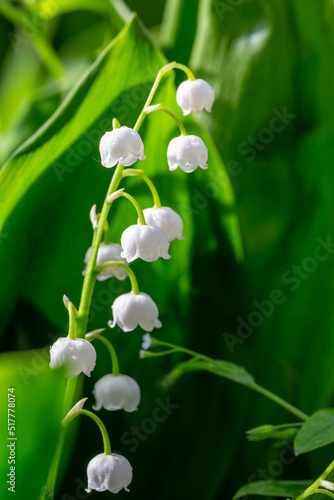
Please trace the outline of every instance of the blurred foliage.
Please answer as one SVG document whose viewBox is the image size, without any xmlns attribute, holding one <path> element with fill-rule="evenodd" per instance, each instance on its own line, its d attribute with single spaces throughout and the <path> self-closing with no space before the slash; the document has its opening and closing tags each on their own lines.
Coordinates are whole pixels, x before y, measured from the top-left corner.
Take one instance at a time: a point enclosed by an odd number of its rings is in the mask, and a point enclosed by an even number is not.
<svg viewBox="0 0 334 500">
<path fill-rule="evenodd" d="M 168 59 L 188 63 L 197 76 L 209 80 L 217 95 L 212 114 L 198 115 L 199 126 L 191 117 L 185 124 L 210 144 L 209 171 L 186 176 L 166 171 L 165 147 L 176 131 L 166 117 L 152 116 L 143 129 L 147 159 L 144 165 L 157 183 L 165 203 L 179 210 L 185 221 L 185 242 L 172 243 L 172 261 L 150 265 L 134 263 L 142 289 L 156 298 L 164 326 L 159 334 L 165 339 L 247 367 L 259 383 L 309 413 L 334 403 L 333 252 L 331 245 L 333 209 L 334 118 L 333 87 L 334 13 L 332 0 L 242 0 L 168 0 L 151 4 L 134 0 L 125 4 L 120 0 L 42 0 L 16 3 L 3 0 L 0 5 L 0 100 L 1 156 L 3 163 L 26 140 L 0 173 L 2 234 L 0 241 L 2 350 L 38 349 L 66 330 L 66 315 L 60 299 L 65 292 L 77 303 L 81 286 L 82 259 L 91 239 L 88 212 L 93 202 L 100 204 L 111 174 L 96 163 L 103 120 L 116 116 L 128 126 L 134 122 L 159 66 L 165 61 L 150 37 L 157 41 Z M 269 447 L 268 442 L 248 443 L 242 432 L 264 423 L 280 424 L 290 417 L 270 403 L 208 373 L 190 374 L 165 395 L 155 381 L 182 359 L 138 361 L 140 333 L 114 335 L 122 370 L 139 379 L 144 397 L 137 415 L 100 414 L 112 432 L 112 445 L 130 460 L 135 470 L 131 493 L 140 499 L 148 496 L 205 499 L 231 498 L 242 483 L 267 479 L 303 479 L 317 476 L 332 458 L 331 446 L 283 466 L 280 460 L 282 449 Z M 36 489 L 50 459 L 57 428 L 61 382 L 47 368 L 16 396 L 41 418 L 18 416 L 23 452 L 18 459 L 26 471 L 19 481 L 29 477 Z M 59 492 L 59 499 L 82 497 L 87 461 L 100 450 L 100 439 L 90 423 L 82 420 L 77 448 Z M 141 425 L 168 396 L 176 407 L 165 423 L 157 424 L 153 433 L 137 439 L 138 447 L 133 451 L 126 432 Z M 110 281 L 97 285 L 91 321 L 92 328 L 103 326 L 109 316 L 109 304 L 124 286 Z M 1 354 L 3 406 L 8 384 L 23 386 L 16 370 L 22 357 L 31 353 Z M 110 228 L 114 239 L 134 217 L 121 200 L 112 216 L 118 222 Z M 157 98 L 177 112 L 173 79 L 167 78 Z M 89 395 L 95 380 L 109 369 L 108 356 L 97 346 L 100 361 L 91 380 L 86 381 L 85 394 Z M 219 153 L 223 159 L 234 188 L 245 253 L 244 263 L 230 188 Z M 136 21 L 110 47 L 109 43 L 129 20 L 132 10 L 137 11 L 150 33 Z M 134 179 L 128 187 L 147 206 L 149 193 Z M 54 377 L 53 405 L 40 396 Z M 62 164 L 73 166 L 58 182 Z M 218 153 L 202 126 L 212 134 Z M 90 149 L 78 155 L 78 148 L 88 144 Z M 275 290 L 280 290 L 282 301 L 275 300 Z M 241 319 L 245 336 L 240 337 Z"/>
</svg>

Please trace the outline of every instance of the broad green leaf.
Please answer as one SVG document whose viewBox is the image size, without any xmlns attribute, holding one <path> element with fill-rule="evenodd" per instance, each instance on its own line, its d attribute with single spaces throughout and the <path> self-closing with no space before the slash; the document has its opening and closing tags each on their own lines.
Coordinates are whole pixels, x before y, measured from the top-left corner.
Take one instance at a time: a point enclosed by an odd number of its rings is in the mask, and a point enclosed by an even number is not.
<svg viewBox="0 0 334 500">
<path fill-rule="evenodd" d="M 5 245 L 0 248 L 0 261 L 9 266 L 9 258 L 14 263 L 13 248 L 16 235 L 22 236 L 30 218 L 35 221 L 26 243 L 26 257 L 29 258 L 29 247 L 36 257 L 30 260 L 29 269 L 25 268 L 24 259 L 15 262 L 15 268 L 2 282 L 3 297 L 13 302 L 16 293 L 8 294 L 9 289 L 19 285 L 11 276 L 28 271 L 27 287 L 29 297 L 51 320 L 56 322 L 63 331 L 64 313 L 59 297 L 63 295 L 65 286 L 72 299 L 78 301 L 81 284 L 82 260 L 91 240 L 91 230 L 87 215 L 92 205 L 103 199 L 110 177 L 110 171 L 100 167 L 96 160 L 99 156 L 98 147 L 99 139 L 106 130 L 110 129 L 112 116 L 117 116 L 123 124 L 133 125 L 144 103 L 158 70 L 166 62 L 135 18 L 98 59 L 46 124 L 14 154 L 0 174 L 0 203 L 1 207 L 0 228 L 8 220 L 9 235 Z M 189 178 L 183 172 L 169 173 L 166 163 L 166 149 L 169 140 L 178 133 L 173 122 L 166 116 L 151 116 L 141 132 L 146 146 L 145 172 L 154 176 L 162 196 L 169 194 L 169 203 L 181 211 L 188 232 L 184 249 L 191 255 L 192 231 L 194 217 L 192 196 L 188 184 Z M 209 147 L 211 173 L 208 178 L 202 171 L 196 174 L 205 187 L 214 184 L 216 201 L 220 208 L 219 213 L 237 255 L 242 247 L 236 217 L 233 210 L 233 193 L 221 159 L 212 141 L 204 134 Z M 154 265 L 156 282 L 168 274 L 175 277 L 184 294 L 189 293 L 189 267 L 192 261 L 179 251 L 168 269 L 159 262 Z M 113 216 L 118 223 L 112 225 L 113 238 L 118 239 L 126 225 L 134 222 L 135 216 L 124 203 L 118 203 Z M 175 109 L 175 90 L 169 77 L 163 84 L 156 99 Z M 139 200 L 149 207 L 151 200 L 147 188 L 133 181 Z M 202 136 L 202 130 L 194 121 L 188 120 L 190 130 Z M 49 267 L 41 273 L 39 269 L 46 258 Z M 155 288 L 154 272 L 149 278 L 150 287 Z M 72 233 L 75 226 L 76 232 L 69 245 L 68 237 Z M 166 296 L 169 290 L 159 287 L 159 292 Z M 160 143 L 155 139 L 158 126 L 160 130 Z M 55 227 L 59 235 L 55 239 Z M 50 259 L 50 247 L 54 258 Z M 63 273 L 57 272 L 61 266 Z M 49 293 L 44 294 L 47 286 Z M 47 285 L 53 283 L 52 289 Z"/>
<path fill-rule="evenodd" d="M 169 59 L 174 60 L 176 59 L 180 62 L 187 64 L 191 51 L 195 35 L 198 4 L 198 0 L 167 0 L 159 34 L 159 43 Z"/>
<path fill-rule="evenodd" d="M 334 352 L 333 320 L 334 280 L 333 254 L 329 243 L 333 235 L 332 219 L 334 192 L 332 179 L 334 155 L 333 126 L 333 99 L 334 71 L 330 61 L 334 48 L 334 10 L 332 0 L 316 2 L 270 0 L 266 2 L 252 0 L 241 2 L 233 8 L 228 2 L 202 1 L 200 6 L 196 39 L 191 60 L 192 67 L 201 77 L 213 83 L 219 82 L 219 96 L 213 108 L 215 112 L 205 117 L 227 167 L 238 167 L 231 176 L 236 192 L 245 245 L 247 284 L 236 278 L 238 288 L 221 296 L 222 304 L 230 295 L 233 309 L 232 330 L 239 342 L 233 349 L 233 361 L 242 360 L 268 387 L 308 413 L 332 404 L 334 372 L 332 368 Z M 275 109 L 282 113 L 285 105 L 287 112 L 296 116 L 288 121 L 282 132 L 274 135 L 268 144 L 255 143 L 269 126 Z M 262 421 L 280 421 L 281 416 L 277 408 L 269 402 L 259 400 L 254 403 L 250 417 L 253 426 Z M 268 304 L 273 290 L 282 290 L 283 302 L 266 310 L 255 327 L 250 324 L 259 310 L 256 304 Z M 244 464 L 238 466 L 248 471 L 248 464 L 254 461 L 254 448 L 244 445 L 239 452 Z M 246 339 L 237 334 L 239 316 L 249 325 L 250 336 Z M 307 475 L 315 478 L 319 472 L 319 456 L 309 457 L 312 469 Z M 329 250 L 324 251 L 324 260 L 313 262 L 315 252 L 320 251 L 319 238 Z M 314 262 L 314 269 L 299 276 L 295 269 Z M 260 454 L 259 462 L 273 459 L 271 450 Z M 246 50 L 240 50 L 242 44 L 248 45 Z"/>
<path fill-rule="evenodd" d="M 0 375 L 0 390 L 2 395 L 0 403 L 0 430 L 2 445 L 0 451 L 0 471 L 2 479 L 0 487 L 0 496 L 7 499 L 12 497 L 37 499 L 47 476 L 61 422 L 63 398 L 66 380 L 61 372 L 49 369 L 49 353 L 47 349 L 30 351 L 4 353 L 0 355 L 1 370 Z M 9 485 L 7 481 L 11 465 L 15 467 L 16 479 L 15 494 L 8 490 Z M 12 402 L 12 393 L 15 397 L 15 417 L 8 416 L 8 396 Z M 9 436 L 7 417 L 15 421 L 15 436 Z M 9 464 L 11 448 L 15 463 Z M 7 446 L 11 443 L 15 443 L 15 449 Z M 67 455 L 73 443 L 68 443 Z M 15 388 L 12 392 L 8 391 L 9 388 Z M 9 432 L 14 432 L 11 428 Z M 11 441 L 11 437 L 16 439 Z"/>
<path fill-rule="evenodd" d="M 322 409 L 313 414 L 303 425 L 299 431 L 294 441 L 294 447 L 296 455 L 298 455 L 309 452 L 327 445 L 334 442 L 334 409 Z"/>
<path fill-rule="evenodd" d="M 312 481 L 257 481 L 246 485 L 239 489 L 235 495 L 233 496 L 233 500 L 237 500 L 239 498 L 250 495 L 270 496 L 274 497 L 295 498 L 301 494 L 304 490 L 312 484 Z"/>
<path fill-rule="evenodd" d="M 100 209 L 112 172 L 100 166 L 98 146 L 101 135 L 110 128 L 112 118 L 116 116 L 124 125 L 133 126 L 160 67 L 166 62 L 139 22 L 135 18 L 107 49 L 73 90 L 54 116 L 24 145 L 15 153 L 0 175 L 7 200 L 3 203 L 4 231 L 6 235 L 0 247 L 0 265 L 4 270 L 1 285 L 1 302 L 8 317 L 19 294 L 64 335 L 68 319 L 61 298 L 65 292 L 77 305 L 82 283 L 83 258 L 91 240 L 92 230 L 88 215 L 92 205 L 96 203 Z M 210 193 L 203 206 L 198 204 L 198 187 L 194 190 L 194 179 L 180 171 L 169 173 L 166 158 L 167 143 L 179 132 L 168 116 L 156 114 L 149 117 L 140 132 L 144 141 L 147 160 L 139 163 L 157 184 L 163 203 L 171 206 L 183 216 L 185 240 L 171 244 L 172 259 L 168 262 L 158 261 L 152 264 L 137 261 L 133 264 L 141 289 L 151 295 L 158 304 L 165 335 L 173 341 L 183 342 L 193 329 L 187 319 L 191 301 L 195 222 L 200 218 L 208 221 L 206 231 L 214 221 L 218 227 L 209 237 L 213 249 L 223 245 L 229 251 L 226 233 L 236 249 L 240 236 L 231 229 L 236 221 L 233 204 L 233 193 L 221 159 L 211 139 L 193 119 L 188 119 L 186 125 L 190 132 L 202 136 L 209 146 L 209 171 L 195 173 L 197 186 Z M 141 386 L 147 388 L 137 416 L 118 415 L 123 423 L 113 435 L 116 445 L 126 454 L 128 447 L 121 434 L 143 422 L 143 415 L 150 416 L 156 406 L 154 381 L 160 373 L 155 364 L 144 371 L 139 356 L 140 332 L 129 335 L 113 335 L 122 368 L 136 378 Z M 102 327 L 110 316 L 110 305 L 116 295 L 129 290 L 128 282 L 109 281 L 97 284 L 89 327 Z M 124 199 L 113 206 L 110 219 L 112 240 L 118 241 L 124 228 L 136 221 L 136 214 Z M 156 99 L 180 115 L 175 99 L 175 88 L 171 74 L 163 83 Z M 139 179 L 127 179 L 126 187 L 145 207 L 153 204 L 149 192 Z M 136 491 L 145 490 L 155 469 L 155 475 L 161 477 L 160 464 L 147 460 Z M 110 360 L 101 348 L 96 369 L 87 384 L 91 384 L 110 369 Z M 195 455 L 189 459 L 188 444 L 184 449 L 185 458 L 192 463 L 183 488 L 188 493 L 190 483 L 197 492 L 200 485 L 194 483 L 192 471 L 199 467 Z M 153 457 L 161 450 L 162 442 L 158 435 L 146 440 Z M 190 444 L 196 431 L 195 422 L 190 426 L 187 412 L 179 417 L 188 421 L 184 441 Z M 178 464 L 171 462 L 164 472 L 166 479 L 179 474 Z M 209 398 L 218 420 L 219 401 L 214 393 Z M 114 430 L 114 415 L 107 414 L 104 421 Z M 169 496 L 162 478 L 159 498 Z M 224 445 L 235 442 L 236 434 L 231 432 Z M 189 404 L 201 405 L 189 391 Z M 211 218 L 213 202 L 220 208 Z M 205 417 L 208 430 L 211 418 L 208 413 Z M 38 332 L 38 342 L 43 342 L 43 333 Z M 206 469 L 213 476 L 212 467 L 208 462 Z M 142 462 L 138 455 L 130 462 Z M 210 445 L 202 437 L 204 449 Z M 174 420 L 175 435 L 179 424 Z M 202 483 L 203 495 L 207 487 Z M 210 212 L 205 214 L 207 204 Z"/>
</svg>

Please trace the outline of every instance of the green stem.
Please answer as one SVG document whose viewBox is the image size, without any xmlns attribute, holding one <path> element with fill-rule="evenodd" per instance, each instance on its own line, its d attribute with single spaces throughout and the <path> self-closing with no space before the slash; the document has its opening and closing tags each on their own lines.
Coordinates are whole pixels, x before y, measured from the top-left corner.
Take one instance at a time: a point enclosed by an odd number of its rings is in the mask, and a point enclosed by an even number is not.
<svg viewBox="0 0 334 500">
<path fill-rule="evenodd" d="M 318 479 L 308 488 L 299 496 L 295 499 L 298 500 L 304 500 L 313 494 L 317 492 L 318 489 L 321 484 L 321 481 L 326 479 L 329 474 L 331 473 L 334 468 L 334 461 L 332 461 Z M 323 493 L 323 491 L 320 492 Z"/>
<path fill-rule="evenodd" d="M 185 65 L 173 62 L 164 66 L 159 72 L 153 85 L 149 95 L 140 114 L 134 127 L 134 130 L 138 131 L 144 120 L 146 115 L 144 112 L 145 108 L 146 108 L 150 105 L 159 85 L 162 78 L 166 73 L 174 69 L 179 69 L 186 73 L 186 74 L 190 80 L 195 80 L 195 77 L 190 69 Z"/>
<path fill-rule="evenodd" d="M 294 427 L 301 426 L 304 424 L 301 422 L 294 422 L 296 423 L 291 423 L 285 424 L 275 425 L 275 429 L 277 430 L 286 429 L 284 428 L 289 428 Z"/>
<path fill-rule="evenodd" d="M 297 417 L 304 421 L 305 421 L 310 417 L 303 412 L 299 410 L 292 405 L 273 393 L 259 385 L 255 383 L 253 384 L 248 384 L 248 387 L 252 389 L 275 402 L 277 404 L 281 406 Z M 169 347 L 178 351 L 183 352 L 192 356 L 209 362 L 215 364 L 217 361 L 204 355 L 203 355 L 191 350 L 177 346 L 168 342 L 164 342 L 154 339 L 155 345 L 160 345 L 164 346 Z"/>
<path fill-rule="evenodd" d="M 121 267 L 125 269 L 129 276 L 131 283 L 132 292 L 135 294 L 139 294 L 140 293 L 137 279 L 132 269 L 125 262 L 119 261 L 107 261 L 96 268 L 96 272 L 98 273 L 103 272 L 103 270 L 111 266 L 116 267 Z"/>
<path fill-rule="evenodd" d="M 136 210 L 138 215 L 139 221 L 140 224 L 145 225 L 146 225 L 146 223 L 142 208 L 141 207 L 137 200 L 132 196 L 129 194 L 123 191 L 121 195 L 123 197 L 127 199 L 132 203 Z"/>
<path fill-rule="evenodd" d="M 316 493 L 321 494 L 323 494 L 329 496 L 329 497 L 334 499 L 334 494 L 331 492 L 327 490 L 322 489 L 318 489 L 313 493 L 318 494 Z"/>
<path fill-rule="evenodd" d="M 155 352 L 150 351 L 142 349 L 141 351 L 140 349 L 140 358 L 155 357 L 157 357 L 172 354 L 175 352 L 178 352 L 174 349 L 170 349 L 165 351 Z"/>
<path fill-rule="evenodd" d="M 199 359 L 202 359 L 211 363 L 215 363 L 215 360 L 211 358 L 193 351 L 173 344 L 155 339 L 155 345 L 162 345 L 168 347 L 175 350 L 176 351 L 183 352 L 191 356 L 193 356 Z"/>
<path fill-rule="evenodd" d="M 104 446 L 104 452 L 107 456 L 112 454 L 111 450 L 110 441 L 107 430 L 105 426 L 99 417 L 96 416 L 93 412 L 86 410 L 82 409 L 79 413 L 80 414 L 85 415 L 91 418 L 99 427 L 102 435 Z"/>
<path fill-rule="evenodd" d="M 105 223 L 104 224 L 103 241 L 106 244 L 110 244 L 110 232 L 108 220 L 106 219 Z"/>
<path fill-rule="evenodd" d="M 112 365 L 112 374 L 117 377 L 120 373 L 119 368 L 118 358 L 115 349 L 110 341 L 103 336 L 101 335 L 97 335 L 89 338 L 89 342 L 97 339 L 101 341 L 106 346 L 109 351 L 111 357 Z"/>
<path fill-rule="evenodd" d="M 50 468 L 46 484 L 43 490 L 41 495 L 40 500 L 53 499 L 56 482 L 57 475 L 58 471 L 63 448 L 65 441 L 67 430 L 67 425 L 61 426 L 57 444 L 55 452 Z M 76 388 L 77 378 L 72 379 L 68 379 L 67 382 L 64 398 L 63 411 L 63 415 L 66 415 L 71 408 Z"/>
<path fill-rule="evenodd" d="M 151 191 L 154 203 L 154 207 L 161 208 L 161 202 L 160 197 L 156 188 L 153 182 L 143 171 L 144 170 L 134 169 L 126 169 L 123 173 L 123 178 L 133 176 L 137 176 L 141 178 L 146 183 L 150 190 Z"/>
<path fill-rule="evenodd" d="M 292 405 L 281 398 L 270 391 L 257 384 L 250 384 L 249 387 L 271 400 L 299 418 L 304 421 L 308 420 L 309 416 Z"/>
<path fill-rule="evenodd" d="M 82 291 L 77 322 L 79 325 L 78 331 L 79 331 L 78 337 L 82 338 L 85 336 L 90 306 L 94 289 L 96 278 L 95 270 L 98 251 L 103 235 L 105 226 L 111 205 L 107 200 L 110 195 L 116 191 L 122 178 L 122 174 L 124 169 L 124 165 L 118 164 L 115 171 L 107 192 L 97 226 L 95 229 L 92 244 L 92 248 L 89 261 L 87 267 L 84 281 Z"/>
<path fill-rule="evenodd" d="M 103 233 L 111 205 L 108 201 L 108 197 L 116 191 L 122 178 L 124 166 L 119 163 L 116 168 L 107 192 L 97 226 L 94 231 L 91 254 L 86 270 L 81 296 L 80 304 L 76 321 L 76 334 L 78 338 L 84 338 L 86 332 L 90 307 L 96 279 L 95 271 L 98 249 L 103 237 Z M 44 489 L 46 496 L 40 497 L 43 499 L 53 499 L 56 479 L 63 447 L 65 439 L 66 427 L 61 430 L 52 464 L 49 473 L 46 486 Z M 185 71 L 190 79 L 194 79 L 190 70 L 186 67 L 177 63 L 172 63 L 162 68 L 159 72 L 144 106 L 133 129 L 138 132 L 146 116 L 144 109 L 149 106 L 156 92 L 163 75 L 172 69 L 177 68 Z M 68 381 L 68 388 L 70 384 L 72 388 L 70 393 L 67 387 L 64 398 L 64 402 L 70 401 L 73 402 L 73 398 L 77 381 L 77 377 Z M 141 211 L 141 218 L 145 224 L 144 216 Z"/>
<path fill-rule="evenodd" d="M 71 339 L 75 339 L 76 337 L 76 322 L 77 312 L 75 307 L 73 303 L 69 302 L 68 304 L 69 320 L 69 328 L 68 337 Z"/>
<path fill-rule="evenodd" d="M 156 105 L 145 108 L 143 112 L 147 115 L 158 111 L 162 111 L 166 113 L 173 118 L 173 119 L 177 124 L 180 130 L 181 134 L 182 135 L 186 136 L 188 135 L 186 130 L 182 122 L 172 111 L 165 107 L 160 104 Z"/>
</svg>

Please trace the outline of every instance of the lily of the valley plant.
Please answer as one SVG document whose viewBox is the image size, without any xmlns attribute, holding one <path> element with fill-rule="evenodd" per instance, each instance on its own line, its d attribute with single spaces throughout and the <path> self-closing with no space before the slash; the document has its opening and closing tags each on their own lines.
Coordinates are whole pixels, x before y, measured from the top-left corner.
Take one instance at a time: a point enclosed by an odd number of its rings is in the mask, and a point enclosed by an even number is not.
<svg viewBox="0 0 334 500">
<path fill-rule="evenodd" d="M 42 492 L 41 499 L 54 498 L 55 484 L 67 428 L 70 421 L 80 415 L 86 415 L 93 419 L 101 430 L 105 450 L 90 461 L 87 469 L 88 483 L 87 492 L 93 490 L 117 493 L 124 488 L 127 492 L 132 479 L 132 467 L 126 458 L 111 451 L 108 433 L 102 422 L 93 412 L 82 409 L 87 397 L 75 404 L 74 397 L 78 374 L 82 372 L 89 377 L 96 364 L 96 353 L 92 343 L 96 340 L 103 342 L 111 356 L 112 371 L 96 382 L 93 393 L 96 401 L 92 406 L 96 412 L 102 408 L 112 411 L 122 410 L 133 413 L 140 403 L 140 389 L 136 381 L 128 375 L 120 373 L 117 354 L 112 344 L 105 335 L 105 328 L 87 333 L 88 317 L 96 280 L 118 279 L 123 280 L 129 276 L 132 290 L 117 297 L 111 305 L 113 319 L 108 322 L 110 328 L 117 326 L 125 332 L 135 330 L 138 326 L 147 333 L 162 326 L 159 316 L 159 311 L 153 297 L 140 290 L 136 277 L 129 264 L 138 258 L 151 263 L 159 258 L 170 259 L 169 246 L 174 239 L 183 240 L 183 223 L 181 217 L 170 207 L 162 206 L 158 192 L 152 181 L 145 173 L 145 147 L 139 133 L 143 121 L 152 112 L 165 111 L 177 124 L 180 130 L 180 136 L 173 138 L 167 148 L 163 143 L 161 148 L 166 148 L 166 167 L 173 171 L 178 167 L 186 173 L 193 172 L 198 168 L 207 169 L 208 151 L 201 138 L 187 133 L 185 128 L 177 116 L 161 104 L 150 105 L 163 75 L 174 69 L 181 69 L 189 79 L 180 85 L 176 97 L 184 115 L 205 109 L 210 112 L 214 99 L 214 91 L 206 81 L 196 79 L 188 67 L 174 62 L 161 68 L 137 121 L 132 128 L 120 124 L 117 119 L 113 118 L 113 130 L 105 132 L 99 144 L 102 166 L 114 170 L 101 211 L 97 214 L 97 205 L 92 206 L 90 214 L 93 230 L 92 243 L 85 256 L 84 280 L 78 308 L 64 295 L 64 302 L 69 314 L 69 329 L 67 338 L 59 338 L 50 349 L 50 368 L 63 368 L 64 374 L 68 379 L 64 401 L 64 418 L 58 443 L 46 484 Z M 108 217 L 111 207 L 121 197 L 126 198 L 136 211 L 133 225 L 124 229 L 120 242 L 110 242 Z M 124 189 L 123 182 L 130 176 L 136 176 L 146 183 L 152 194 L 153 206 L 143 209 L 135 198 Z M 139 159 L 141 168 L 124 168 L 133 166 Z"/>
</svg>

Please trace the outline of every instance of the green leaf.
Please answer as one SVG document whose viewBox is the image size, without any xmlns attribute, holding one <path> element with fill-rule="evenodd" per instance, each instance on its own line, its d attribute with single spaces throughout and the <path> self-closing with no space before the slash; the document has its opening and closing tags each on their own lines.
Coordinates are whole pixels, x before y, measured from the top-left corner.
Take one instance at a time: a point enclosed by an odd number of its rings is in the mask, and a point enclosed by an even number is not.
<svg viewBox="0 0 334 500">
<path fill-rule="evenodd" d="M 0 355 L 1 370 L 0 375 L 0 391 L 2 395 L 0 403 L 0 426 L 3 445 L 0 449 L 0 473 L 2 478 L 7 478 L 11 465 L 15 466 L 16 478 L 16 487 L 15 491 L 17 498 L 27 498 L 27 487 L 29 492 L 29 498 L 37 499 L 47 476 L 61 422 L 63 398 L 66 381 L 61 371 L 49 370 L 49 356 L 48 349 L 19 352 L 4 353 Z M 11 418 L 15 421 L 15 448 L 15 463 L 9 465 L 8 460 L 10 449 L 5 445 L 11 442 L 8 431 L 7 414 L 7 394 L 15 396 L 15 418 Z M 0 487 L 0 498 L 9 498 L 7 479 L 2 479 Z M 74 443 L 70 443 L 66 453 L 67 454 Z M 15 388 L 13 392 L 8 392 L 8 388 Z"/>
<path fill-rule="evenodd" d="M 298 455 L 309 452 L 327 445 L 334 442 L 334 409 L 322 409 L 313 414 L 303 425 L 299 431 L 294 441 L 294 447 L 296 455 Z"/>
<path fill-rule="evenodd" d="M 94 203 L 100 209 L 112 172 L 99 164 L 99 140 L 103 133 L 110 128 L 112 118 L 116 116 L 124 125 L 133 126 L 160 67 L 166 62 L 139 21 L 134 18 L 78 83 L 55 114 L 35 135 L 15 153 L 0 174 L 1 182 L 1 223 L 7 236 L 0 244 L 0 264 L 2 279 L 0 284 L 1 322 L 9 316 L 16 300 L 21 296 L 61 332 L 65 333 L 68 319 L 61 298 L 65 292 L 74 303 L 78 304 L 82 282 L 83 258 L 93 235 L 88 213 Z M 192 289 L 191 273 L 194 248 L 194 227 L 197 214 L 187 208 L 195 209 L 204 215 L 205 207 L 192 206 L 197 196 L 193 191 L 193 177 L 181 171 L 169 172 L 166 159 L 167 142 L 180 133 L 167 115 L 155 113 L 148 118 L 140 132 L 144 142 L 147 159 L 139 164 L 158 186 L 163 203 L 171 206 L 184 217 L 185 241 L 171 243 L 172 259 L 167 263 L 161 260 L 149 266 L 144 262 L 135 262 L 133 266 L 142 290 L 152 295 L 158 305 L 165 333 L 173 341 L 184 341 L 192 326 L 186 321 Z M 231 187 L 218 152 L 208 136 L 203 135 L 209 146 L 209 171 L 195 172 L 198 184 L 210 191 L 216 176 L 219 182 L 213 186 L 221 224 L 211 238 L 214 249 L 226 241 L 226 232 L 233 240 L 229 226 L 230 217 L 235 219 Z M 156 365 L 143 372 L 142 363 L 138 356 L 140 337 L 124 335 L 115 336 L 115 342 L 124 371 L 131 368 L 131 373 L 143 387 L 150 387 L 152 392 L 141 404 L 141 413 L 137 417 L 137 425 L 141 425 L 143 415 L 150 416 L 156 388 L 151 385 L 157 374 Z M 130 290 L 128 282 L 107 281 L 97 283 L 89 328 L 102 327 L 110 317 L 110 306 L 116 295 Z M 111 239 L 118 242 L 123 229 L 136 221 L 136 214 L 125 200 L 119 200 L 113 206 L 110 216 Z M 154 102 L 161 102 L 181 116 L 175 100 L 175 89 L 172 74 L 164 80 Z M 126 186 L 145 208 L 153 203 L 146 186 L 137 179 L 126 179 Z M 110 362 L 103 350 L 91 379 L 86 381 L 87 386 L 110 369 Z M 144 488 L 157 464 L 153 463 L 143 474 L 139 487 Z M 202 137 L 202 128 L 191 118 L 186 121 L 190 131 Z M 168 477 L 179 474 L 178 466 L 173 463 L 163 472 Z M 148 446 L 161 448 L 162 439 L 154 436 Z M 188 428 L 185 443 L 193 440 L 194 429 Z M 183 490 L 188 491 L 193 478 L 190 472 Z M 165 481 L 161 479 L 161 499 L 167 494 L 164 485 Z M 36 338 L 42 344 L 44 336 L 41 331 L 36 330 Z M 231 432 L 228 440 L 224 439 L 224 446 L 229 441 L 234 444 L 234 436 Z M 128 420 L 124 432 L 136 423 Z M 212 394 L 212 405 L 218 405 L 218 399 Z M 199 466 L 194 459 L 190 471 Z M 13 314 L 13 323 L 18 322 L 17 315 Z M 113 416 L 106 415 L 112 425 Z M 192 487 L 198 491 L 198 484 Z M 187 445 L 184 453 L 188 456 Z M 209 414 L 204 417 L 209 421 Z"/>
<path fill-rule="evenodd" d="M 12 267 L 12 272 L 7 272 L 0 285 L 0 296 L 8 316 L 19 291 L 20 281 L 25 274 L 25 296 L 63 331 L 65 320 L 64 310 L 59 298 L 66 292 L 74 302 L 79 300 L 81 284 L 82 260 L 91 240 L 91 229 L 87 215 L 93 203 L 101 203 L 110 179 L 110 171 L 99 166 L 96 160 L 99 156 L 98 145 L 100 137 L 111 127 L 112 116 L 117 116 L 123 124 L 133 125 L 142 107 L 159 68 L 166 62 L 136 17 L 108 47 L 74 88 L 54 115 L 12 157 L 0 172 L 0 228 L 8 224 L 6 244 L 0 247 L 0 266 Z M 160 195 L 184 217 L 186 239 L 182 249 L 176 250 L 168 269 L 160 262 L 154 263 L 152 275 L 139 271 L 141 285 L 157 290 L 161 295 L 157 301 L 161 307 L 172 290 L 180 289 L 180 297 L 188 296 L 194 220 L 196 213 L 191 211 L 193 199 L 188 183 L 190 179 L 181 172 L 170 173 L 167 168 L 166 150 L 169 140 L 179 133 L 169 116 L 151 115 L 141 131 L 144 142 L 147 159 L 143 165 L 147 174 L 152 176 L 162 194 Z M 209 148 L 210 174 L 196 172 L 198 181 L 209 188 L 214 182 L 216 203 L 220 205 L 221 222 L 237 254 L 242 252 L 241 240 L 233 204 L 233 192 L 221 159 L 209 136 L 203 134 Z M 117 241 L 125 227 L 135 221 L 135 214 L 127 209 L 127 204 L 119 202 L 112 214 L 112 238 Z M 175 90 L 171 75 L 164 80 L 156 99 L 178 112 L 175 100 Z M 132 180 L 133 192 L 144 206 L 150 206 L 152 202 L 147 188 Z M 203 130 L 192 119 L 188 119 L 189 129 L 202 136 Z M 21 244 L 25 244 L 25 258 L 14 258 Z M 168 277 L 169 287 L 158 286 L 162 279 Z M 159 142 L 155 139 L 159 128 Z M 141 269 L 141 263 L 136 263 L 137 268 Z M 221 238 L 217 231 L 216 238 Z"/>
<path fill-rule="evenodd" d="M 298 496 L 308 487 L 312 484 L 312 481 L 257 481 L 246 485 L 239 489 L 233 497 L 233 500 L 236 500 L 244 496 L 251 495 L 269 496 L 278 497 L 286 497 L 294 498 Z"/>
<path fill-rule="evenodd" d="M 255 379 L 243 368 L 231 362 L 220 360 L 214 362 L 198 361 L 194 358 L 189 361 L 180 364 L 163 379 L 163 384 L 168 386 L 174 383 L 184 374 L 188 372 L 199 371 L 207 371 L 245 386 L 255 386 Z"/>
</svg>

